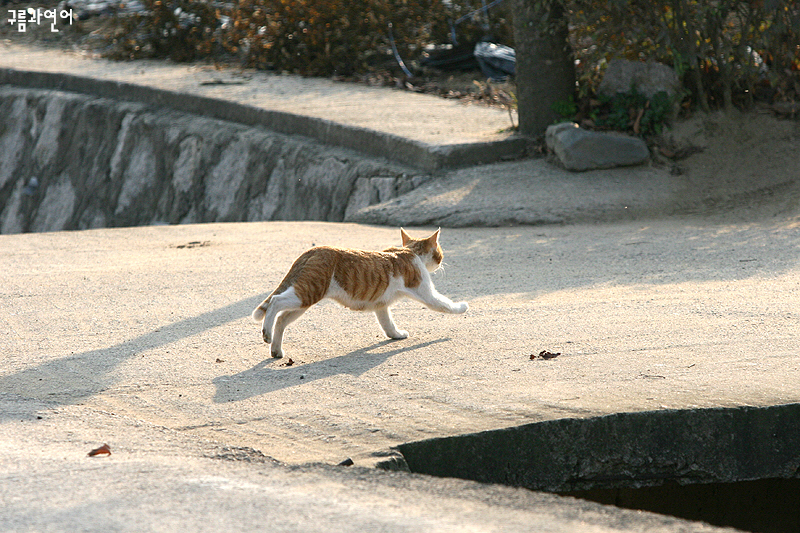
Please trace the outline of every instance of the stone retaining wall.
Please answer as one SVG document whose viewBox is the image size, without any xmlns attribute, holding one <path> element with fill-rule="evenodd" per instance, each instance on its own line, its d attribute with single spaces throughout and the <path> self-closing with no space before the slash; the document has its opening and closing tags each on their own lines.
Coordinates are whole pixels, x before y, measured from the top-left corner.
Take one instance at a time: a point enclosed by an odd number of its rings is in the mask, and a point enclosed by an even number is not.
<svg viewBox="0 0 800 533">
<path fill-rule="evenodd" d="M 316 220 L 341 221 L 359 209 L 409 191 L 428 179 L 426 175 L 384 160 L 367 158 L 356 152 L 324 145 L 304 137 L 279 134 L 259 128 L 161 109 L 141 104 L 57 91 L 15 88 L 7 85 L 0 92 L 0 233 L 38 232 L 124 226 L 231 221 L 280 220 Z"/>
</svg>

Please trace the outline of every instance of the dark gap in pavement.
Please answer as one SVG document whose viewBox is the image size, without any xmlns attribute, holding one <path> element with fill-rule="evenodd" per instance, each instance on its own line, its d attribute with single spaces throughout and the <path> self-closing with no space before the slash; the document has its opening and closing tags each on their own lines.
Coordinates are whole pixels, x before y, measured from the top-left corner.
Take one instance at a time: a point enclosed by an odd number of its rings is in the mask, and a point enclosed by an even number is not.
<svg viewBox="0 0 800 533">
<path fill-rule="evenodd" d="M 731 527 L 745 531 L 764 533 L 787 533 L 800 531 L 800 479 L 771 478 L 740 482 L 681 485 L 671 481 L 659 486 L 639 488 L 600 489 L 568 492 L 560 494 L 624 508 L 643 510 L 711 524 L 722 527 Z"/>
<path fill-rule="evenodd" d="M 612 414 L 595 418 L 551 420 L 493 431 L 407 443 L 398 447 L 412 472 L 514 486 L 572 496 L 627 508 L 645 510 L 750 531 L 777 533 L 800 532 L 800 403 L 764 407 L 748 407 L 672 410 Z"/>
</svg>

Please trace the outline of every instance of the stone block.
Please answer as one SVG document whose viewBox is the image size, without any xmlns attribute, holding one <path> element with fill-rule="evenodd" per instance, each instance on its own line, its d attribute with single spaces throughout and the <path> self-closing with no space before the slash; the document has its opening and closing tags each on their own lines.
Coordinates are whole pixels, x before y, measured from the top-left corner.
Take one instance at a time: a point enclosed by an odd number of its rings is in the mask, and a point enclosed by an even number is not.
<svg viewBox="0 0 800 533">
<path fill-rule="evenodd" d="M 580 128 L 576 123 L 563 123 L 548 127 L 546 134 L 546 141 L 548 149 L 553 152 L 566 169 L 574 171 L 580 171 L 610 168 L 635 165 L 646 162 L 651 155 L 645 142 L 639 138 L 620 134 L 590 131 Z"/>
</svg>

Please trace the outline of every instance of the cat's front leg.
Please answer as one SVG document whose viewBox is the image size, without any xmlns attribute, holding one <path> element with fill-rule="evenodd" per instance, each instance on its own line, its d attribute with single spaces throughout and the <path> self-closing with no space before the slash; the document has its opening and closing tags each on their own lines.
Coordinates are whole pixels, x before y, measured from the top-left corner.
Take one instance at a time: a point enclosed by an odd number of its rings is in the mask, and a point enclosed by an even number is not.
<svg viewBox="0 0 800 533">
<path fill-rule="evenodd" d="M 452 312 L 456 314 L 462 314 L 466 312 L 469 308 L 469 304 L 466 302 L 459 302 L 457 303 L 453 303 L 452 306 L 453 311 Z"/>
<path fill-rule="evenodd" d="M 447 298 L 439 294 L 437 294 L 440 298 L 435 300 L 431 303 L 427 303 L 428 307 L 434 310 L 441 312 L 455 314 L 464 314 L 469 308 L 468 302 L 453 302 Z"/>
<path fill-rule="evenodd" d="M 408 332 L 397 328 L 392 318 L 391 313 L 388 307 L 383 307 L 375 311 L 375 314 L 380 325 L 384 332 L 389 338 L 396 339 L 404 339 L 408 337 Z"/>
<path fill-rule="evenodd" d="M 445 296 L 437 292 L 431 283 L 427 284 L 423 283 L 415 290 L 408 291 L 407 295 L 416 300 L 421 302 L 429 308 L 436 311 L 444 313 L 461 314 L 465 313 L 469 308 L 468 302 L 461 302 L 455 303 Z"/>
</svg>

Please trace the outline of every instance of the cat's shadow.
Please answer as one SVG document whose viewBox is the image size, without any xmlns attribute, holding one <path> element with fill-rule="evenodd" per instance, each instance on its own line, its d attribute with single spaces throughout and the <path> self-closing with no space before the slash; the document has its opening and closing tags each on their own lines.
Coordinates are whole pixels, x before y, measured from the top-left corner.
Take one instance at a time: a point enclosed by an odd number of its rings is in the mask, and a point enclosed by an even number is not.
<svg viewBox="0 0 800 533">
<path fill-rule="evenodd" d="M 421 349 L 442 342 L 450 341 L 449 337 L 410 345 L 403 345 L 393 350 L 374 352 L 384 346 L 403 341 L 385 340 L 334 358 L 306 364 L 287 366 L 288 358 L 280 359 L 269 359 L 261 362 L 249 369 L 233 375 L 220 376 L 212 380 L 217 390 L 212 401 L 219 403 L 244 400 L 286 388 L 304 385 L 314 381 L 342 374 L 358 376 L 380 365 L 390 358 L 400 353 Z"/>
</svg>

